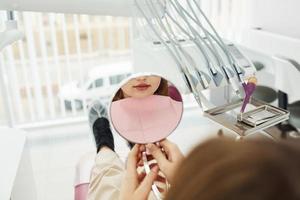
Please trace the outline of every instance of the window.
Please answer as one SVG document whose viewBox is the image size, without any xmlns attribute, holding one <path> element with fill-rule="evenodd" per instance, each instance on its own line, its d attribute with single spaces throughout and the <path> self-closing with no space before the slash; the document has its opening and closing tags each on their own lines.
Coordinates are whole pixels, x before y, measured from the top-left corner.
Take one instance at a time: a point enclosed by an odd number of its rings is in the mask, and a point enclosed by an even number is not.
<svg viewBox="0 0 300 200">
<path fill-rule="evenodd" d="M 97 79 L 95 82 L 95 86 L 96 88 L 104 86 L 103 85 L 103 79 L 101 78 L 102 79 Z"/>
<path fill-rule="evenodd" d="M 88 90 L 90 90 L 94 88 L 94 83 L 96 82 L 94 82 L 90 84 L 88 88 Z"/>
<path fill-rule="evenodd" d="M 100 87 L 104 86 L 103 85 L 103 81 L 104 82 L 102 78 L 98 79 L 94 81 L 89 85 L 88 90 L 94 89 Z"/>
<path fill-rule="evenodd" d="M 110 85 L 115 85 L 119 83 L 128 76 L 125 74 L 121 74 L 119 75 L 112 76 L 108 79 L 110 80 Z"/>
</svg>

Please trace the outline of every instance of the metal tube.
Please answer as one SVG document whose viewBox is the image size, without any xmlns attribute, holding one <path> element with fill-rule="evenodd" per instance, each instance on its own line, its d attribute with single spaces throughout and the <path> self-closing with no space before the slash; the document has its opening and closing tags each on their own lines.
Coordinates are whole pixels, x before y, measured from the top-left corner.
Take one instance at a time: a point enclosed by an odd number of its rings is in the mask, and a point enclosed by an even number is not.
<svg viewBox="0 0 300 200">
<path fill-rule="evenodd" d="M 168 30 L 166 29 L 169 29 L 170 35 L 171 33 L 173 37 L 176 41 L 170 38 L 170 42 L 175 44 L 178 48 L 178 49 L 183 56 L 184 56 L 186 61 L 187 61 L 190 67 L 191 65 L 196 72 L 197 78 L 201 79 L 199 80 L 198 80 L 202 86 L 202 88 L 206 89 L 207 88 L 207 84 L 204 83 L 208 81 L 204 79 L 206 78 L 204 77 L 203 77 L 201 73 L 197 68 L 195 63 L 192 57 L 181 47 L 180 42 L 174 32 L 173 28 L 168 21 L 167 18 L 165 19 L 166 23 L 166 27 L 163 27 L 162 23 L 160 18 L 158 18 L 161 23 L 159 23 L 162 27 L 162 29 L 164 29 L 166 33 L 167 34 L 168 34 Z M 153 8 L 153 5 L 152 6 Z"/>
<path fill-rule="evenodd" d="M 187 86 L 194 95 L 196 100 L 202 109 L 203 105 L 200 95 L 201 96 L 198 92 L 194 83 L 192 76 L 189 71 L 182 59 L 179 52 L 178 51 L 179 46 L 174 42 L 170 36 L 171 35 L 168 35 L 170 42 L 170 43 L 173 48 L 173 51 L 168 44 L 161 36 L 158 32 L 157 30 L 151 22 L 150 19 L 139 5 L 137 1 L 138 0 L 136 0 L 136 4 L 138 8 L 148 23 L 148 24 L 152 29 L 160 41 L 168 50 L 168 51 L 174 59 L 181 72 L 182 72 L 183 78 Z M 155 14 L 155 11 L 151 10 L 149 11 L 153 14 Z M 148 8 L 151 9 L 151 7 L 148 2 Z M 164 31 L 166 31 L 165 27 L 164 26 Z M 161 23 L 160 19 L 159 21 L 158 19 L 159 23 Z M 168 32 L 165 33 L 168 34 Z"/>
<path fill-rule="evenodd" d="M 181 62 L 177 56 L 175 54 L 167 43 L 162 39 L 160 35 L 157 31 L 153 26 L 150 20 L 147 16 L 146 14 L 140 6 L 138 2 L 138 0 L 135 0 L 136 5 L 141 14 L 145 17 L 145 19 L 149 25 L 152 29 L 154 33 L 160 41 L 167 49 L 170 55 L 174 60 L 177 66 L 182 73 L 184 77 L 183 78 L 187 86 L 190 90 L 192 92 L 193 92 L 191 86 L 191 80 L 184 70 L 184 68 Z"/>
</svg>

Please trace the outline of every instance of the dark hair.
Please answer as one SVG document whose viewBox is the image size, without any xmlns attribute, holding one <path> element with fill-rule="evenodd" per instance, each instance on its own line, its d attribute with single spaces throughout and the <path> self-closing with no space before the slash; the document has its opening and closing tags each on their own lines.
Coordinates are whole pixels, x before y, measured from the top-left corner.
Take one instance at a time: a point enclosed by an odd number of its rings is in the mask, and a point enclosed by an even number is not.
<svg viewBox="0 0 300 200">
<path fill-rule="evenodd" d="M 158 88 L 155 92 L 154 94 L 156 95 L 167 96 L 168 96 L 168 81 L 163 78 L 161 78 L 160 84 Z M 113 99 L 113 101 L 117 101 L 123 99 L 124 99 L 124 94 L 121 88 L 120 88 L 115 95 Z"/>
<path fill-rule="evenodd" d="M 169 193 L 168 192 L 166 200 L 199 200 L 280 200 L 289 200 L 300 199 L 300 151 L 298 143 L 276 143 L 272 141 L 246 141 L 238 142 L 227 139 L 213 139 L 195 148 L 180 166 L 177 171 L 176 176 Z"/>
</svg>

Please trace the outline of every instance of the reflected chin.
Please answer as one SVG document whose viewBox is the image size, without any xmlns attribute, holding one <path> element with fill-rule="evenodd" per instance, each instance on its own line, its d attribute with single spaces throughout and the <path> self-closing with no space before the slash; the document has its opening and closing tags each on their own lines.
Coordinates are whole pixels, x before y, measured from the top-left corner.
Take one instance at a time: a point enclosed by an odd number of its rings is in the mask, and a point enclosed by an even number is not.
<svg viewBox="0 0 300 200">
<path fill-rule="evenodd" d="M 148 93 L 139 92 L 137 93 L 131 97 L 138 98 L 144 98 L 152 95 L 150 94 L 147 92 Z"/>
</svg>

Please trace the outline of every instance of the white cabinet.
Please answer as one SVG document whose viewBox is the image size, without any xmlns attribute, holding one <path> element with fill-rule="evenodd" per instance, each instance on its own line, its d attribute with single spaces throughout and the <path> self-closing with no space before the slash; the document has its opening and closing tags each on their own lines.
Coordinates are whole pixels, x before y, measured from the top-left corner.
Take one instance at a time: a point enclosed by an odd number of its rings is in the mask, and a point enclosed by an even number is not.
<svg viewBox="0 0 300 200">
<path fill-rule="evenodd" d="M 30 157 L 29 148 L 26 144 L 26 136 L 24 132 L 19 130 L 4 127 L 0 127 L 0 177 L 0 200 L 36 200 L 35 185 Z"/>
</svg>

